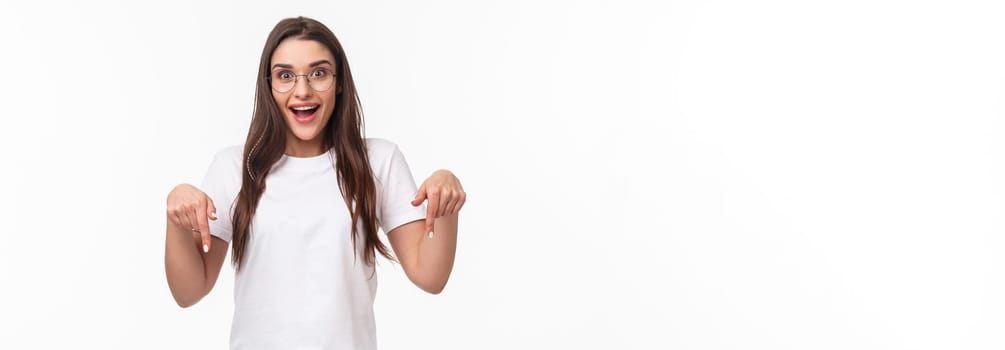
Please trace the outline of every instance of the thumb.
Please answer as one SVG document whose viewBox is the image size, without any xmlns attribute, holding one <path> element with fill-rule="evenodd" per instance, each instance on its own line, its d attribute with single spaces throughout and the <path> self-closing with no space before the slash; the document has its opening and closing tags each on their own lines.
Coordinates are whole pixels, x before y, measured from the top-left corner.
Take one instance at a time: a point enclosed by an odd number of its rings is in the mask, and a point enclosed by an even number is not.
<svg viewBox="0 0 1005 350">
<path fill-rule="evenodd" d="M 207 197 L 207 214 L 210 219 L 215 221 L 217 218 L 216 213 L 216 209 L 215 205 L 212 200 L 213 199 Z"/>
<path fill-rule="evenodd" d="M 411 200 L 411 205 L 415 206 L 419 206 L 427 197 L 424 184 L 421 186 L 417 192 L 415 199 Z"/>
</svg>

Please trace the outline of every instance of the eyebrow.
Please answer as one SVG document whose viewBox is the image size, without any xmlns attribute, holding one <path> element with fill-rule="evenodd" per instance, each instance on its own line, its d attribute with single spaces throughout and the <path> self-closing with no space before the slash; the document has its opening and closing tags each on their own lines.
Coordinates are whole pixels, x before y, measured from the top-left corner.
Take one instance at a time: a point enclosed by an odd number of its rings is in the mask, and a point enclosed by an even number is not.
<svg viewBox="0 0 1005 350">
<path fill-rule="evenodd" d="M 310 67 L 314 67 L 323 64 L 334 65 L 329 61 L 324 59 L 313 62 L 308 66 Z M 280 68 L 293 69 L 292 65 L 280 63 L 281 64 L 277 64 L 273 65 L 272 69 Z"/>
</svg>

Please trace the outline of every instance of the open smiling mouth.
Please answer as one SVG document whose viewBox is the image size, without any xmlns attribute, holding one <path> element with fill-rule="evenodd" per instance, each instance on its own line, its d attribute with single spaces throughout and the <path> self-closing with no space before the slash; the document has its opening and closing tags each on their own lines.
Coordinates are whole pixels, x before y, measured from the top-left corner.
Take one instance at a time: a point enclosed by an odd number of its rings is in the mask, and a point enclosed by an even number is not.
<svg viewBox="0 0 1005 350">
<path fill-rule="evenodd" d="M 305 106 L 301 106 L 291 107 L 290 109 L 293 113 L 294 118 L 297 122 L 306 124 L 312 121 L 315 117 L 319 109 L 320 105 L 309 105 Z"/>
</svg>

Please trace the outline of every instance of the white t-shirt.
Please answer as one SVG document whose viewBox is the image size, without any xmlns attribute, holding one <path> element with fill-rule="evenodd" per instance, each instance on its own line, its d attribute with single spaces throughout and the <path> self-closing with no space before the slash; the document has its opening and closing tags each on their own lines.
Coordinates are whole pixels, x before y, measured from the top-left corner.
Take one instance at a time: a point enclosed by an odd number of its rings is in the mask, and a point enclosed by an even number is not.
<svg viewBox="0 0 1005 350">
<path fill-rule="evenodd" d="M 230 342 L 231 349 L 377 349 L 373 305 L 377 283 L 374 267 L 364 264 L 361 235 L 354 255 L 350 231 L 350 216 L 338 184 L 333 155 L 331 151 L 315 157 L 303 158 L 282 156 L 266 179 L 266 187 L 253 218 L 242 269 L 236 273 L 234 296 L 235 304 Z M 409 204 L 418 190 L 406 161 L 396 145 L 386 140 L 366 139 L 369 158 L 377 186 L 376 208 L 379 225 L 385 233 L 403 224 L 425 218 L 425 209 Z M 211 234 L 229 242 L 232 237 L 232 207 L 241 186 L 243 147 L 239 145 L 225 148 L 217 153 L 200 188 L 211 197 L 217 208 L 218 219 L 210 222 Z"/>
</svg>

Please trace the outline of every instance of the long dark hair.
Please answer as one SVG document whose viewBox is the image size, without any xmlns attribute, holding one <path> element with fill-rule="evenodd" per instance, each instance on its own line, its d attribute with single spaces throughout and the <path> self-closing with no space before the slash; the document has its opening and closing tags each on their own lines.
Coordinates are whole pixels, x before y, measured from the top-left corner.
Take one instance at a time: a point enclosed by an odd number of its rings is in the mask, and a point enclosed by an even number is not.
<svg viewBox="0 0 1005 350">
<path fill-rule="evenodd" d="M 291 38 L 315 41 L 327 47 L 335 59 L 336 96 L 334 109 L 321 135 L 326 150 L 334 148 L 335 164 L 340 188 L 351 216 L 352 229 L 350 233 L 353 246 L 357 247 L 357 228 L 361 228 L 364 241 L 364 261 L 372 266 L 375 262 L 375 251 L 387 258 L 392 259 L 387 247 L 380 241 L 377 233 L 376 200 L 376 187 L 363 137 L 363 120 L 359 101 L 344 50 L 331 30 L 318 21 L 303 17 L 284 19 L 277 24 L 269 35 L 262 53 L 257 83 L 254 113 L 244 148 L 244 160 L 242 185 L 233 209 L 233 263 L 238 271 L 242 265 L 250 235 L 249 228 L 266 185 L 265 179 L 274 164 L 281 159 L 286 147 L 287 128 L 282 113 L 273 97 L 270 83 L 266 80 L 270 73 L 271 58 L 276 48 L 283 40 Z"/>
</svg>

